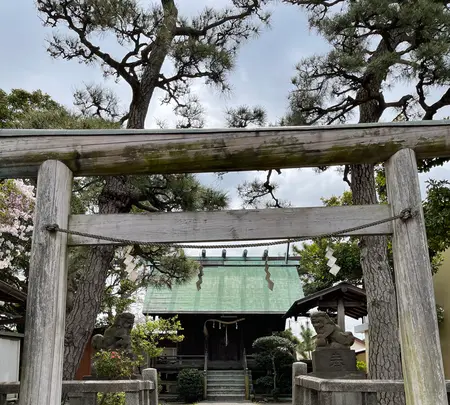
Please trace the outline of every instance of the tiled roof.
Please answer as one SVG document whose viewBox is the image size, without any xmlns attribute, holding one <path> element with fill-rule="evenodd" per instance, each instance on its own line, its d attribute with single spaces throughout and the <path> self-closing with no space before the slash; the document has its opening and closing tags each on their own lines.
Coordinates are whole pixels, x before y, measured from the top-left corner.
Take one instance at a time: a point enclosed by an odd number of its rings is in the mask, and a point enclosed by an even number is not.
<svg viewBox="0 0 450 405">
<path fill-rule="evenodd" d="M 283 315 L 289 309 L 293 302 L 303 297 L 303 292 L 296 268 L 298 261 L 289 261 L 287 265 L 284 260 L 269 261 L 269 269 L 274 286 L 273 291 L 268 288 L 264 269 L 265 263 L 262 259 L 250 258 L 245 259 L 232 257 L 224 259 L 218 257 L 202 259 L 204 270 L 203 282 L 199 292 L 196 287 L 197 277 L 183 285 L 174 285 L 172 289 L 149 287 L 147 291 L 144 303 L 143 313 L 148 315 L 187 313 L 269 313 Z"/>
<path fill-rule="evenodd" d="M 285 316 L 287 318 L 295 316 L 308 316 L 308 311 L 314 308 L 317 308 L 322 311 L 326 311 L 330 310 L 336 312 L 339 299 L 343 299 L 345 310 L 345 315 L 349 316 L 355 319 L 359 319 L 367 315 L 367 300 L 365 290 L 355 286 L 346 282 L 341 282 L 336 285 L 319 291 L 308 296 L 300 299 L 293 302 L 291 307 L 287 312 Z M 346 305 L 347 302 L 351 302 L 351 305 Z"/>
</svg>

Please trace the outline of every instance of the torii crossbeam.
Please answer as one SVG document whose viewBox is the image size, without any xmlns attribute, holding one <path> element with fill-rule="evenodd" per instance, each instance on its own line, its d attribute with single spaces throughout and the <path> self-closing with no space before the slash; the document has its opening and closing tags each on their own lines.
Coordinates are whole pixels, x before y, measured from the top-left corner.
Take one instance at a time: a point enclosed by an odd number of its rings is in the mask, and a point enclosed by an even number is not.
<svg viewBox="0 0 450 405">
<path fill-rule="evenodd" d="M 356 224 L 364 224 L 363 219 L 354 216 L 358 209 L 364 210 L 364 218 L 387 210 L 393 217 L 406 208 L 413 208 L 412 217 L 378 227 L 374 234 L 393 234 L 394 265 L 397 293 L 405 392 L 408 405 L 448 405 L 436 315 L 434 295 L 421 200 L 416 158 L 450 157 L 450 121 L 406 122 L 320 127 L 303 127 L 208 130 L 171 130 L 159 131 L 137 130 L 0 130 L 0 178 L 31 177 L 38 175 L 36 214 L 30 269 L 23 368 L 20 401 L 20 405 L 59 405 L 61 392 L 66 290 L 67 286 L 67 235 L 59 232 L 50 233 L 44 226 L 54 223 L 63 228 L 89 229 L 90 218 L 69 217 L 72 176 L 259 170 L 267 169 L 385 162 L 389 207 L 352 207 L 344 214 Z M 201 236 L 199 240 L 234 240 L 297 236 L 289 225 L 289 212 L 281 210 L 277 213 L 261 210 L 244 219 L 231 210 L 228 215 L 235 218 L 231 229 L 223 230 L 223 218 Z M 317 211 L 296 211 L 312 236 L 316 235 L 320 220 Z M 189 242 L 199 218 L 186 213 L 184 228 L 174 239 L 178 242 Z M 336 209 L 334 215 L 326 212 L 333 228 L 339 228 L 339 216 L 345 211 Z M 254 223 L 264 224 L 266 216 L 271 225 L 262 232 Z M 208 216 L 202 219 L 205 228 L 216 219 Z M 71 244 L 91 243 L 79 238 L 71 238 Z M 174 222 L 168 220 L 166 227 L 173 227 Z M 99 223 L 109 222 L 109 218 L 102 218 Z M 117 223 L 118 218 L 111 217 L 111 223 Z M 165 217 L 156 219 L 164 225 Z M 166 228 L 166 238 L 173 237 Z"/>
</svg>

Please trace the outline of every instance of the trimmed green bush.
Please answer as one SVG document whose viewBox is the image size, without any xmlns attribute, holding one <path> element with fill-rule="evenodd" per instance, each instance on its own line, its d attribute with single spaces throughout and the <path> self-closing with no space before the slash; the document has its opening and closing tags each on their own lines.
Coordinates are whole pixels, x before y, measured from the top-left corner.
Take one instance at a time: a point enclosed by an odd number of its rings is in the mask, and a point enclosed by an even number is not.
<svg viewBox="0 0 450 405">
<path fill-rule="evenodd" d="M 367 373 L 367 366 L 365 362 L 363 361 L 357 361 L 357 369 L 361 371 L 363 371 Z"/>
<path fill-rule="evenodd" d="M 289 339 L 279 336 L 272 335 L 258 338 L 253 342 L 253 346 L 256 363 L 259 368 L 267 371 L 267 375 L 256 380 L 255 385 L 266 393 L 270 393 L 275 400 L 282 394 L 284 395 L 289 394 L 292 390 L 292 364 L 295 360 L 295 344 Z M 269 391 L 269 377 L 273 381 Z"/>
<path fill-rule="evenodd" d="M 199 400 L 203 398 L 204 380 L 203 373 L 196 369 L 184 369 L 179 372 L 177 379 L 178 393 L 179 397 L 187 403 L 191 403 Z"/>
<path fill-rule="evenodd" d="M 122 393 L 98 393 L 97 396 L 97 403 L 103 405 L 125 405 L 125 392 L 120 392 Z"/>
</svg>

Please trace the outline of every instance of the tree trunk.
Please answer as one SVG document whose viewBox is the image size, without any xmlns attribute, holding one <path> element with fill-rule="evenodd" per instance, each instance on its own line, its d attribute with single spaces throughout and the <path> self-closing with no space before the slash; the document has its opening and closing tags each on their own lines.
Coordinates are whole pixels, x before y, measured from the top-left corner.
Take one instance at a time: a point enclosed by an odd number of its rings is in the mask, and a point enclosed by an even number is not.
<svg viewBox="0 0 450 405">
<path fill-rule="evenodd" d="M 383 236 L 367 236 L 360 239 L 361 255 L 361 263 L 366 293 L 370 327 L 369 334 L 370 345 L 369 354 L 369 378 L 378 379 L 402 379 L 398 321 L 396 295 L 393 274 L 388 261 L 387 244 L 387 238 Z M 353 198 L 353 203 L 360 205 L 377 203 L 374 169 L 374 165 L 370 164 L 351 165 L 351 187 Z M 360 108 L 360 123 L 377 122 L 382 112 L 376 100 L 363 104 Z M 378 402 L 382 405 L 399 405 L 404 404 L 404 394 L 387 393 L 378 395 Z M 380 86 L 377 82 L 374 87 Z M 372 91 L 378 89 L 372 87 Z M 364 96 L 362 90 L 360 95 Z"/>
<path fill-rule="evenodd" d="M 72 307 L 66 319 L 65 346 L 64 358 L 63 379 L 68 380 L 73 379 L 87 343 L 92 335 L 98 313 L 100 309 L 107 276 L 115 250 L 114 246 L 98 246 L 91 248 L 86 261 L 82 279 L 78 284 Z M 99 197 L 99 213 L 106 214 L 129 212 L 131 205 L 131 200 L 126 178 L 122 177 L 112 177 L 107 179 L 106 184 Z"/>
<path fill-rule="evenodd" d="M 158 84 L 159 75 L 166 57 L 170 50 L 171 44 L 174 38 L 178 15 L 178 11 L 173 0 L 162 0 L 164 12 L 164 18 L 159 29 L 158 34 L 153 44 L 153 49 L 148 58 L 148 63 L 143 72 L 140 85 L 133 90 L 133 95 L 130 107 L 129 120 L 128 118 L 127 128 L 135 128 L 137 129 L 145 127 L 145 121 L 151 99 Z"/>
<path fill-rule="evenodd" d="M 273 356 L 271 360 L 272 360 L 273 374 L 273 384 L 274 394 L 277 395 L 276 393 L 277 387 L 277 372 L 275 362 L 275 360 Z"/>
<path fill-rule="evenodd" d="M 66 319 L 66 328 L 63 379 L 70 380 L 74 378 L 85 348 L 93 332 L 97 316 L 100 310 L 106 281 L 111 262 L 114 257 L 115 250 L 113 246 L 98 246 L 91 249 L 85 264 L 84 276 L 78 285 L 74 296 L 73 305 Z M 133 94 L 130 106 L 127 128 L 144 128 L 145 121 L 152 96 L 157 85 L 160 72 L 165 59 L 170 49 L 176 26 L 178 11 L 173 0 L 163 0 L 164 18 L 154 43 L 154 48 L 148 57 L 149 61 L 142 75 L 140 83 L 136 83 L 133 87 Z M 133 202 L 133 190 L 128 177 L 124 176 L 107 177 L 105 186 L 99 196 L 99 214 L 129 213 Z"/>
</svg>

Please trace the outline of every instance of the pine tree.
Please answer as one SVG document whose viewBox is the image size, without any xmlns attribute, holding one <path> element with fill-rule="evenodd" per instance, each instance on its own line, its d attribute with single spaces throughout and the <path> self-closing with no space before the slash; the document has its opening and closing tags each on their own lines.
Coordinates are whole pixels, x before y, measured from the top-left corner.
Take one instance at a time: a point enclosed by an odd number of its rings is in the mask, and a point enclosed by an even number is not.
<svg viewBox="0 0 450 405">
<path fill-rule="evenodd" d="M 441 95 L 436 102 L 430 102 L 426 95 L 430 88 L 448 85 L 450 77 L 450 69 L 447 56 L 450 49 L 450 33 L 447 28 L 450 21 L 450 14 L 446 3 L 432 0 L 404 1 L 380 0 L 339 0 L 331 2 L 324 0 L 285 0 L 289 3 L 304 6 L 309 11 L 310 24 L 331 46 L 332 50 L 325 55 L 303 59 L 297 66 L 297 74 L 293 81 L 295 88 L 290 97 L 290 110 L 284 121 L 289 124 L 327 124 L 347 122 L 356 113 L 359 123 L 378 122 L 382 115 L 390 109 L 397 109 L 399 116 L 405 119 L 415 118 L 432 119 L 441 107 L 450 104 L 450 90 L 441 87 Z M 402 379 L 398 332 L 397 310 L 394 279 L 388 260 L 386 237 L 373 236 L 360 238 L 361 262 L 367 295 L 372 341 L 369 357 L 370 378 L 379 379 Z M 374 164 L 346 166 L 343 179 L 348 182 L 352 192 L 354 204 L 374 204 L 378 202 L 375 185 Z M 410 86 L 410 92 L 397 100 L 388 101 L 384 91 L 401 80 Z M 397 404 L 405 400 L 395 395 L 387 394 L 379 398 L 381 404 Z"/>
<path fill-rule="evenodd" d="M 198 264 L 185 256 L 183 250 L 142 248 L 137 246 L 117 249 L 108 271 L 100 306 L 98 322 L 110 324 L 116 314 L 124 311 L 134 302 L 136 292 L 150 284 L 165 286 L 184 282 L 198 272 Z M 34 204 L 34 186 L 31 180 L 20 181 L 7 180 L 0 183 L 0 280 L 26 293 L 28 281 L 29 257 L 31 246 L 32 220 Z M 19 89 L 14 89 L 8 93 L 0 90 L 0 122 L 3 127 L 12 128 L 116 128 L 120 125 L 113 120 L 108 121 L 95 114 L 71 111 L 54 101 L 50 96 L 39 91 L 29 92 Z M 151 193 L 151 202 L 143 195 L 144 201 L 135 201 L 135 211 L 145 211 L 141 208 L 150 206 L 157 210 L 205 210 L 222 208 L 228 203 L 224 193 L 201 185 L 195 175 L 150 176 L 133 179 L 140 189 L 144 189 Z M 75 215 L 95 211 L 104 178 L 75 178 L 71 210 Z M 89 251 L 85 246 L 69 249 L 69 285 L 67 299 L 67 310 L 72 310 L 74 297 L 87 271 L 84 264 Z M 20 319 L 25 315 L 25 304 L 6 303 L 0 309 Z M 0 328 L 10 328 L 14 326 L 6 320 L 0 319 Z M 22 332 L 24 326 L 22 322 L 16 327 Z M 150 267 L 147 262 L 158 263 Z"/>
<path fill-rule="evenodd" d="M 300 341 L 297 347 L 299 353 L 303 359 L 312 359 L 312 353 L 315 349 L 315 345 L 314 332 L 310 327 L 308 322 L 306 326 L 302 324 L 300 327 Z"/>
<path fill-rule="evenodd" d="M 164 103 L 174 103 L 176 110 L 186 108 L 191 103 L 190 84 L 195 79 L 201 79 L 221 89 L 228 89 L 227 74 L 233 66 L 235 56 L 240 44 L 258 32 L 260 22 L 268 20 L 261 10 L 264 0 L 233 0 L 230 7 L 220 10 L 209 7 L 193 18 L 180 16 L 174 0 L 162 0 L 154 6 L 146 6 L 137 0 L 37 0 L 37 6 L 46 26 L 68 28 L 70 34 L 60 35 L 57 31 L 49 42 L 48 53 L 57 58 L 98 64 L 106 77 L 121 80 L 128 84 L 132 97 L 128 110 L 119 120 L 129 128 L 144 128 L 149 105 L 158 89 L 165 94 Z M 66 320 L 64 379 L 72 379 L 82 355 L 84 347 L 92 333 L 96 317 L 99 311 L 106 278 L 115 250 L 113 246 L 100 246 L 88 251 L 85 263 L 86 275 L 78 284 L 72 307 Z M 153 205 L 157 199 L 148 192 L 144 198 L 141 188 L 128 176 L 116 176 L 104 179 L 98 198 L 98 210 L 100 214 L 127 213 L 139 202 L 141 209 L 153 211 L 162 209 Z M 99 92 L 88 91 L 79 95 L 78 103 L 101 113 L 112 113 L 111 96 L 99 96 Z M 117 45 L 111 53 L 103 49 L 101 39 L 107 35 L 117 40 Z M 162 176 L 160 181 L 166 185 L 166 177 Z M 150 205 L 142 204 L 143 199 L 150 201 Z"/>
</svg>

